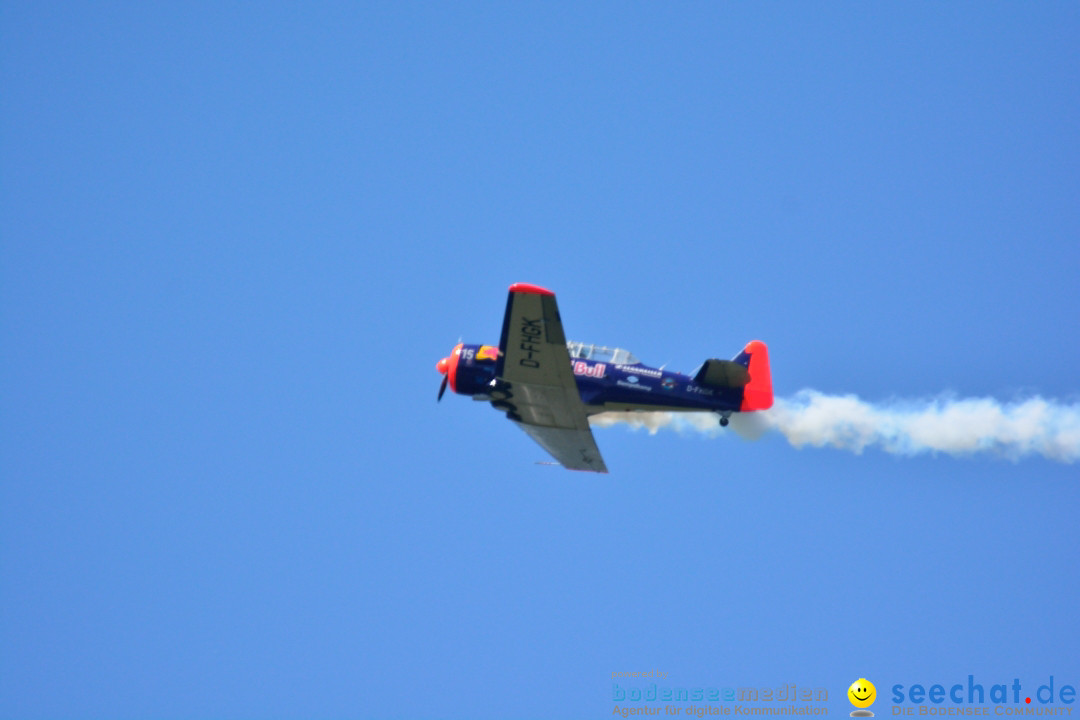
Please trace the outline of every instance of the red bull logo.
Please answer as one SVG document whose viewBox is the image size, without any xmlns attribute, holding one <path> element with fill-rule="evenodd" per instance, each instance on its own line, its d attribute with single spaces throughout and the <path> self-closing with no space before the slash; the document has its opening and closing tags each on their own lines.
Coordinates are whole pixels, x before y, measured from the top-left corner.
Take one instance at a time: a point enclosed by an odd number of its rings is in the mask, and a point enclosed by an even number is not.
<svg viewBox="0 0 1080 720">
<path fill-rule="evenodd" d="M 593 378 L 601 378 L 605 377 L 606 363 L 598 363 L 591 365 L 584 361 L 579 361 L 573 362 L 573 370 L 574 374 Z"/>
<path fill-rule="evenodd" d="M 498 347 L 487 345 L 483 345 L 478 350 L 476 354 L 476 360 L 483 360 L 496 361 L 498 357 Z"/>
</svg>

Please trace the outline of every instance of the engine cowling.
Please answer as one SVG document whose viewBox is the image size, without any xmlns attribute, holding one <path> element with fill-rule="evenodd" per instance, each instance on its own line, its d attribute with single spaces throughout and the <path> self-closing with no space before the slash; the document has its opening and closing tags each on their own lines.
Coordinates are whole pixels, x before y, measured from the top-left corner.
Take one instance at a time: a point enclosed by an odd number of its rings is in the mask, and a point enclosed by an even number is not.
<svg viewBox="0 0 1080 720">
<path fill-rule="evenodd" d="M 440 360 L 436 366 L 437 371 L 444 375 L 451 390 L 456 394 L 473 395 L 489 392 L 491 382 L 495 377 L 495 370 L 498 357 L 498 348 L 490 345 L 472 345 L 460 343 L 455 345 L 450 355 Z"/>
</svg>

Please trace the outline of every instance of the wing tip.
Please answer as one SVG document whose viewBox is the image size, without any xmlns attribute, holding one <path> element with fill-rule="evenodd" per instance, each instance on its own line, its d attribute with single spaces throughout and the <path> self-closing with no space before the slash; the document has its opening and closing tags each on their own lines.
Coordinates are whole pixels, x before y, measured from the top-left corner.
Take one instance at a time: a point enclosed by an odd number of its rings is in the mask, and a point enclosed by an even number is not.
<svg viewBox="0 0 1080 720">
<path fill-rule="evenodd" d="M 515 283 L 510 286 L 509 291 L 512 293 L 528 293 L 553 296 L 553 292 L 540 286 L 527 283 Z"/>
</svg>

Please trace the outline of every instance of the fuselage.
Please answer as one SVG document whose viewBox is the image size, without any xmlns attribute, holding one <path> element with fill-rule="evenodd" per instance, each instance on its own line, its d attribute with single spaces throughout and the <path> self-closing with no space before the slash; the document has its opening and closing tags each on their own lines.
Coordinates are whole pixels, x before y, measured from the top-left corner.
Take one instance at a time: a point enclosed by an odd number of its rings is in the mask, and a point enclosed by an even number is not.
<svg viewBox="0 0 1080 720">
<path fill-rule="evenodd" d="M 610 411 L 705 411 L 730 412 L 739 410 L 742 399 L 742 389 L 708 387 L 698 383 L 689 375 L 647 366 L 641 363 L 620 363 L 582 358 L 571 358 L 570 365 L 583 403 L 589 415 Z M 496 374 L 498 350 L 495 346 L 458 344 L 449 358 L 448 375 L 450 387 L 455 393 L 467 395 L 482 401 L 499 401 L 500 389 Z"/>
</svg>

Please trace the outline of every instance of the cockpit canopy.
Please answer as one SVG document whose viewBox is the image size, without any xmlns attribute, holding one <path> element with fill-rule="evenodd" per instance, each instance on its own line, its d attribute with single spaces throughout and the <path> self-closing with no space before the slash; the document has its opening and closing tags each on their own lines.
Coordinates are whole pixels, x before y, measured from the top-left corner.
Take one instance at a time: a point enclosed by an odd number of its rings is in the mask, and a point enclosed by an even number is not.
<svg viewBox="0 0 1080 720">
<path fill-rule="evenodd" d="M 567 345 L 571 359 L 581 359 L 599 362 L 608 362 L 614 364 L 620 364 L 631 365 L 640 364 L 640 360 L 627 350 L 619 348 L 612 348 L 579 342 L 569 341 Z"/>
</svg>

